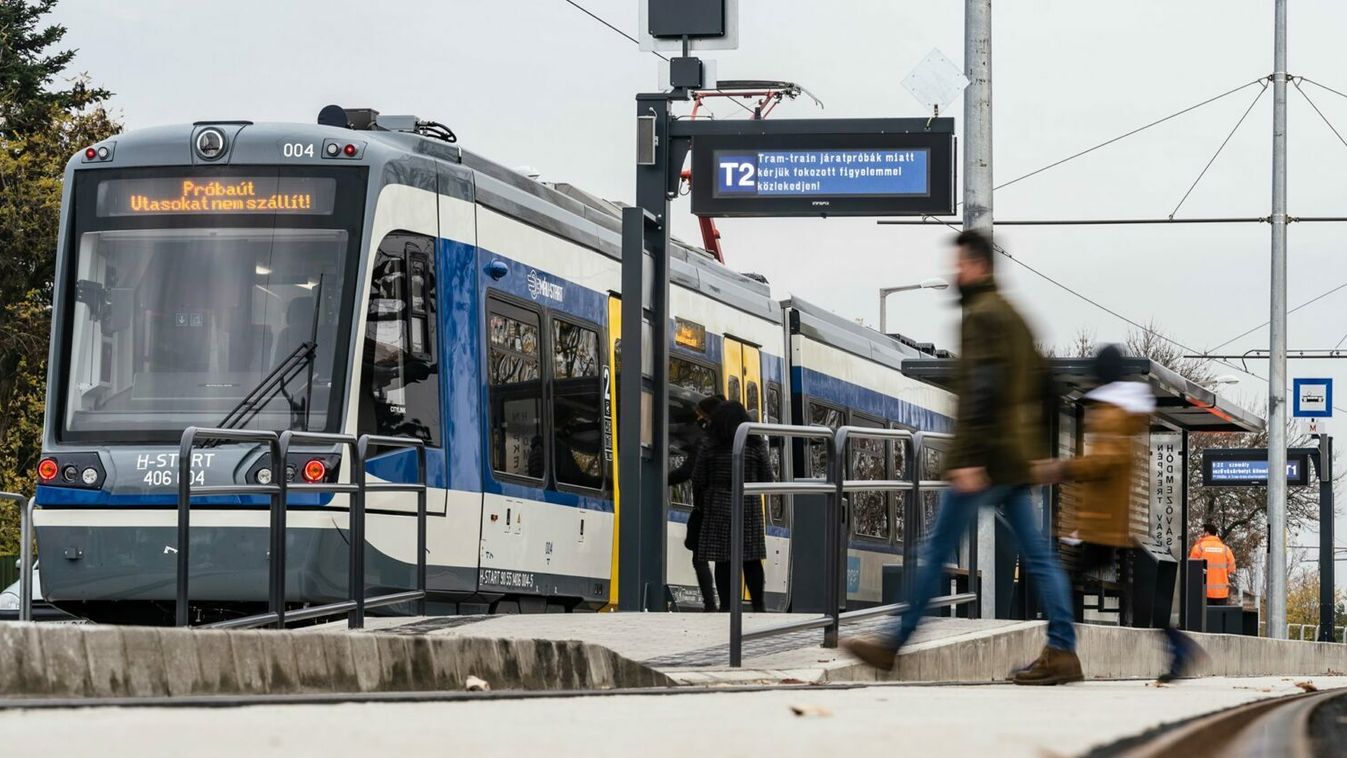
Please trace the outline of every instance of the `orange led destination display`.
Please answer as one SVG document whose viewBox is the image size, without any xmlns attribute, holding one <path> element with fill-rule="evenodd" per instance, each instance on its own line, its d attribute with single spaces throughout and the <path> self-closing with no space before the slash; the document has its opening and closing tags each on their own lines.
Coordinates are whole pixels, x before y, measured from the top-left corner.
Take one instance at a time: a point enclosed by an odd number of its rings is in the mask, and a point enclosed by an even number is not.
<svg viewBox="0 0 1347 758">
<path fill-rule="evenodd" d="M 117 216 L 256 213 L 273 214 L 327 214 L 332 212 L 336 182 L 333 178 L 231 176 L 227 177 L 185 177 L 108 180 L 98 186 L 97 215 L 101 217 Z"/>
</svg>

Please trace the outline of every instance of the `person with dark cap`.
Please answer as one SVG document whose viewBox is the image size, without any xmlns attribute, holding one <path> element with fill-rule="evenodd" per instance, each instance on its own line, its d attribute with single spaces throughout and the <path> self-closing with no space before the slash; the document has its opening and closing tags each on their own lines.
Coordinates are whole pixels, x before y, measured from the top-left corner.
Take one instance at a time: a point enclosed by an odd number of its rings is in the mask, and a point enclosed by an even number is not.
<svg viewBox="0 0 1347 758">
<path fill-rule="evenodd" d="M 692 478 L 694 491 L 701 488 L 705 505 L 695 559 L 715 563 L 714 576 L 722 611 L 728 611 L 732 597 L 740 587 L 731 587 L 732 515 L 735 508 L 743 508 L 743 538 L 742 563 L 744 584 L 748 591 L 753 612 L 765 612 L 765 573 L 763 563 L 766 557 L 765 520 L 760 496 L 745 496 L 737 504 L 732 494 L 733 460 L 733 442 L 739 426 L 752 420 L 749 413 L 739 401 L 726 400 L 713 411 L 708 428 L 709 442 L 698 456 Z M 761 436 L 750 436 L 744 449 L 743 482 L 772 481 L 768 448 Z"/>
<path fill-rule="evenodd" d="M 1044 428 L 1046 374 L 1031 331 L 1022 317 L 1000 293 L 993 277 L 994 251 L 990 237 L 967 230 L 955 238 L 958 287 L 963 311 L 959 357 L 954 374 L 957 407 L 954 440 L 946 458 L 946 477 L 951 487 L 943 495 L 933 532 L 926 543 L 916 576 L 910 612 L 903 613 L 896 627 L 879 640 L 849 639 L 842 644 L 856 657 L 877 668 L 892 669 L 899 649 L 908 641 L 939 588 L 946 561 L 954 555 L 960 541 L 981 507 L 999 507 L 1019 542 L 1025 571 L 1031 578 L 1048 621 L 1047 644 L 1038 658 L 1014 677 L 1015 684 L 1050 685 L 1079 681 L 1084 677 L 1077 655 L 1068 582 L 1042 530 L 1029 492 L 1032 481 L 1031 461 L 1042 457 L 1047 434 Z"/>
<path fill-rule="evenodd" d="M 701 525 L 705 515 L 705 488 L 694 487 L 692 493 L 692 508 L 687 522 L 684 546 L 693 553 L 692 563 L 706 612 L 717 611 L 716 589 L 710 564 L 705 560 L 699 560 L 697 556 Z M 713 413 L 726 399 L 723 395 L 715 394 L 701 398 L 695 410 L 701 434 L 689 448 L 682 464 L 668 474 L 668 485 L 672 487 L 691 481 L 697 462 L 711 442 L 707 430 Z"/>
<path fill-rule="evenodd" d="M 1148 384 L 1124 379 L 1124 352 L 1113 344 L 1099 349 L 1091 364 L 1095 387 L 1085 394 L 1085 454 L 1074 459 L 1043 461 L 1036 464 L 1036 478 L 1043 483 L 1066 482 L 1061 499 L 1061 531 L 1063 543 L 1076 546 L 1075 573 L 1082 576 L 1101 567 L 1117 565 L 1120 552 L 1133 548 L 1136 541 L 1129 524 L 1134 491 L 1143 492 L 1147 489 L 1145 461 L 1148 454 L 1146 434 L 1157 403 Z M 1202 652 L 1197 644 L 1167 623 L 1164 630 L 1171 662 L 1159 679 L 1165 683 L 1186 674 Z"/>
</svg>

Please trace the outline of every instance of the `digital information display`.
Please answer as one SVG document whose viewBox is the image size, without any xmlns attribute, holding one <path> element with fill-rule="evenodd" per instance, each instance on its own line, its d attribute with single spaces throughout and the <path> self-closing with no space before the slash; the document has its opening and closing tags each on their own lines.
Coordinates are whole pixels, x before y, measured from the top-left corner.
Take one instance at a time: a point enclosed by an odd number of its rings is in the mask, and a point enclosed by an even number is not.
<svg viewBox="0 0 1347 758">
<path fill-rule="evenodd" d="M 1267 486 L 1269 467 L 1266 449 L 1209 449 L 1204 452 L 1203 467 L 1203 486 Z M 1289 485 L 1300 486 L 1308 484 L 1309 459 L 1307 455 L 1287 453 L 1287 480 Z"/>
<path fill-rule="evenodd" d="M 692 210 L 696 215 L 718 217 L 951 215 L 954 211 L 955 141 L 951 119 L 841 119 L 833 120 L 728 121 L 697 125 L 692 138 Z"/>
<path fill-rule="evenodd" d="M 840 150 L 765 151 L 753 153 L 731 151 L 716 151 L 714 161 L 716 180 L 713 193 L 716 197 L 731 195 L 766 196 L 925 196 L 930 193 L 929 150 Z"/>
<path fill-rule="evenodd" d="M 332 212 L 336 191 L 336 180 L 331 178 L 258 176 L 203 177 L 115 179 L 102 182 L 98 188 L 96 210 L 98 217 L 114 217 L 160 215 L 265 213 L 276 214 L 328 214 Z"/>
</svg>

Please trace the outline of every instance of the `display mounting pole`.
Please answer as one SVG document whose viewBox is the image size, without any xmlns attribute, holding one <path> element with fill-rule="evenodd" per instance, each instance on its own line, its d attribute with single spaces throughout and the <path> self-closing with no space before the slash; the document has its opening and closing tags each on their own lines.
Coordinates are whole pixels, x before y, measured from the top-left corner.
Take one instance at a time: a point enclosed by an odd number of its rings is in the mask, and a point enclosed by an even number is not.
<svg viewBox="0 0 1347 758">
<path fill-rule="evenodd" d="M 1286 470 L 1286 431 L 1287 254 L 1286 207 L 1287 167 L 1286 163 L 1287 113 L 1286 73 L 1287 35 L 1286 0 L 1275 0 L 1273 103 L 1271 267 L 1268 424 L 1269 466 L 1267 516 L 1269 526 L 1268 637 L 1282 638 L 1286 635 L 1287 593 L 1287 482 L 1285 476 L 1276 474 Z"/>
<path fill-rule="evenodd" d="M 636 205 L 623 212 L 622 287 L 622 332 L 623 357 L 619 391 L 619 567 L 618 606 L 625 611 L 664 609 L 665 539 L 667 526 L 668 406 L 669 273 L 668 258 L 669 237 L 670 177 L 680 167 L 684 153 L 671 149 L 674 141 L 670 133 L 669 102 L 687 98 L 684 89 L 668 93 L 637 94 L 637 123 L 653 121 L 653 145 L 638 146 L 638 154 L 654 160 L 638 161 L 636 168 Z"/>
<path fill-rule="evenodd" d="M 1320 484 L 1320 512 L 1319 531 L 1320 541 L 1319 560 L 1320 604 L 1319 608 L 1320 618 L 1318 640 L 1324 642 L 1334 642 L 1335 604 L 1334 519 L 1333 479 L 1333 454 L 1331 437 L 1326 433 L 1319 436 L 1319 452 L 1317 466 Z"/>
<path fill-rule="evenodd" d="M 974 230 L 990 236 L 993 230 L 993 176 L 992 161 L 991 0 L 966 0 L 965 25 L 965 74 L 971 84 L 964 90 L 964 152 L 963 225 L 965 230 Z M 982 509 L 976 517 L 976 539 L 973 548 L 982 559 L 982 590 L 976 606 L 982 618 L 996 618 L 995 516 L 991 510 Z"/>
</svg>

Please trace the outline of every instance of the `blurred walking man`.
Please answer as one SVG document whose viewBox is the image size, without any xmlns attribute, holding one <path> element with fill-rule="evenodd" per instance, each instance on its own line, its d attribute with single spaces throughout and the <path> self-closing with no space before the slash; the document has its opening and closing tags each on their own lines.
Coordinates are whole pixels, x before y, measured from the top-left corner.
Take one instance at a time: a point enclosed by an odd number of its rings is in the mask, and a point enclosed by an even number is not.
<svg viewBox="0 0 1347 758">
<path fill-rule="evenodd" d="M 1016 684 L 1048 685 L 1079 681 L 1084 677 L 1078 657 L 1067 580 L 1038 524 L 1038 516 L 1030 498 L 1031 466 L 1044 442 L 1044 368 L 1027 324 L 998 291 L 993 275 L 993 248 L 989 238 L 968 230 L 955 238 L 957 277 L 963 312 L 960 354 L 954 377 L 958 401 L 955 438 L 947 459 L 946 477 L 951 484 L 942 501 L 932 535 L 925 544 L 910 607 L 883 641 L 847 640 L 843 645 L 855 656 L 878 669 L 892 669 L 898 650 L 907 642 L 939 587 L 944 565 L 955 553 L 960 539 L 982 506 L 1000 506 L 1019 542 L 1023 561 L 1049 622 L 1047 645 L 1037 660 L 1013 676 Z"/>
</svg>

